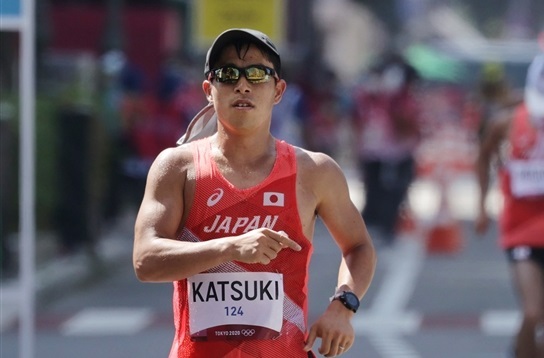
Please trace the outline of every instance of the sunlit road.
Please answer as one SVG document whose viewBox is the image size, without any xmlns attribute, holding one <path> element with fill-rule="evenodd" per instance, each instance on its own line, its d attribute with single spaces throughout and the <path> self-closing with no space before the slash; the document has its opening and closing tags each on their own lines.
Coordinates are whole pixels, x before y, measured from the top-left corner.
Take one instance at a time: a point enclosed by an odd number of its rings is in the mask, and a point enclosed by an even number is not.
<svg viewBox="0 0 544 358">
<path fill-rule="evenodd" d="M 505 358 L 511 335 L 518 321 L 515 298 L 512 293 L 507 265 L 495 243 L 493 230 L 486 238 L 476 239 L 468 221 L 462 221 L 464 246 L 459 252 L 446 254 L 429 252 L 421 239 L 423 233 L 411 232 L 390 248 L 378 248 L 379 260 L 375 279 L 354 321 L 357 337 L 356 344 L 342 357 L 389 358 Z M 37 315 L 37 358 L 83 358 L 110 357 L 114 358 L 167 357 L 173 334 L 171 311 L 171 284 L 145 284 L 138 282 L 134 276 L 128 254 L 115 270 L 85 287 L 59 295 L 50 302 L 40 305 Z M 318 224 L 310 281 L 310 324 L 326 306 L 334 289 L 339 258 L 338 251 L 323 226 Z M 1 358 L 14 358 L 18 356 L 17 328 L 12 325 L 2 331 Z M 126 237 L 126 245 L 131 245 L 131 237 Z"/>
</svg>

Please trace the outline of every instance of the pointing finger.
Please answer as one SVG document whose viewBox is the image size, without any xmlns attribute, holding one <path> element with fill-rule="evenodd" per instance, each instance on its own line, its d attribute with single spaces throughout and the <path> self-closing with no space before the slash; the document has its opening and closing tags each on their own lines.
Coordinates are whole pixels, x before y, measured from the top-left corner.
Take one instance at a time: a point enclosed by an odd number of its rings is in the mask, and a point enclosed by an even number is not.
<svg viewBox="0 0 544 358">
<path fill-rule="evenodd" d="M 300 245 L 293 240 L 288 237 L 287 233 L 283 232 L 285 231 L 281 231 L 277 234 L 280 234 L 275 239 L 282 244 L 296 251 L 300 251 L 302 249 Z"/>
</svg>

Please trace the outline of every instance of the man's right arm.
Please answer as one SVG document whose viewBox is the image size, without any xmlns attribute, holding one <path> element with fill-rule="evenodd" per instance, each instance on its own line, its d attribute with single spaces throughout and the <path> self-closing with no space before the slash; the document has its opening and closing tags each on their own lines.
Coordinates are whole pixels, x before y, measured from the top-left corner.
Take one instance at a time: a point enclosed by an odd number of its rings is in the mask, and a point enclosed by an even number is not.
<svg viewBox="0 0 544 358">
<path fill-rule="evenodd" d="M 220 238 L 199 242 L 188 242 L 177 240 L 177 236 L 182 228 L 182 219 L 184 211 L 184 195 L 187 183 L 187 170 L 192 164 L 192 155 L 183 147 L 164 150 L 157 158 L 151 167 L 149 172 L 144 195 L 136 221 L 133 254 L 133 264 L 138 280 L 150 282 L 171 282 L 189 277 L 229 261 L 266 264 L 275 259 L 279 251 L 285 248 L 300 251 L 300 246 L 283 233 L 267 229 L 257 229 L 241 235 Z"/>
<path fill-rule="evenodd" d="M 161 282 L 179 280 L 207 269 L 227 260 L 226 253 L 226 246 L 219 241 L 200 243 L 191 243 L 175 240 L 182 225 L 182 219 L 184 211 L 184 194 L 187 171 L 192 160 L 190 152 L 179 147 L 165 150 L 156 159 L 149 170 L 146 187 L 135 225 L 135 233 L 133 255 L 133 263 L 136 275 L 141 281 Z"/>
</svg>

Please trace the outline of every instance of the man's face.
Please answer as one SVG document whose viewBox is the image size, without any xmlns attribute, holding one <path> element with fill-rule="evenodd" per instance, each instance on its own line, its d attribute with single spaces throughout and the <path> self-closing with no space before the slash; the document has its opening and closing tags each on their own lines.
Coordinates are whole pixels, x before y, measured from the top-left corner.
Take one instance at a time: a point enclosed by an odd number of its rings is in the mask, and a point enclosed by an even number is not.
<svg viewBox="0 0 544 358">
<path fill-rule="evenodd" d="M 247 80 L 242 74 L 236 83 L 228 83 L 220 82 L 215 79 L 203 81 L 203 89 L 209 101 L 213 102 L 220 123 L 229 130 L 247 131 L 264 126 L 269 128 L 273 106 L 280 101 L 286 86 L 285 81 L 272 78 L 268 82 L 260 83 L 252 83 Z M 261 51 L 254 46 L 241 50 L 243 59 L 239 58 L 234 46 L 229 46 L 224 49 L 216 62 L 214 69 L 229 65 L 241 68 L 253 65 L 259 65 L 273 68 L 273 64 L 265 58 Z"/>
</svg>

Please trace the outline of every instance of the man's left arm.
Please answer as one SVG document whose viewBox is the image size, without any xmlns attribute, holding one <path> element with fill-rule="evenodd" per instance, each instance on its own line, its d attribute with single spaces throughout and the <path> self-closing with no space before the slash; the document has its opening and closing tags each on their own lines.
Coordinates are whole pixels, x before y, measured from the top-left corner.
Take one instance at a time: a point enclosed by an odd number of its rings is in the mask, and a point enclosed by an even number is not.
<svg viewBox="0 0 544 358">
<path fill-rule="evenodd" d="M 315 192 L 318 199 L 317 212 L 341 250 L 342 258 L 339 269 L 336 293 L 331 291 L 331 295 L 345 291 L 354 293 L 360 301 L 363 297 L 371 284 L 376 264 L 376 255 L 372 242 L 360 213 L 351 200 L 346 179 L 341 169 L 331 158 L 320 165 L 320 173 L 319 180 L 315 183 Z M 351 322 L 354 312 L 347 307 L 340 299 L 333 299 L 326 310 L 310 329 L 306 348 L 309 350 L 317 337 L 321 337 L 320 353 L 326 356 L 334 356 L 347 351 L 354 341 L 354 333 Z"/>
</svg>

